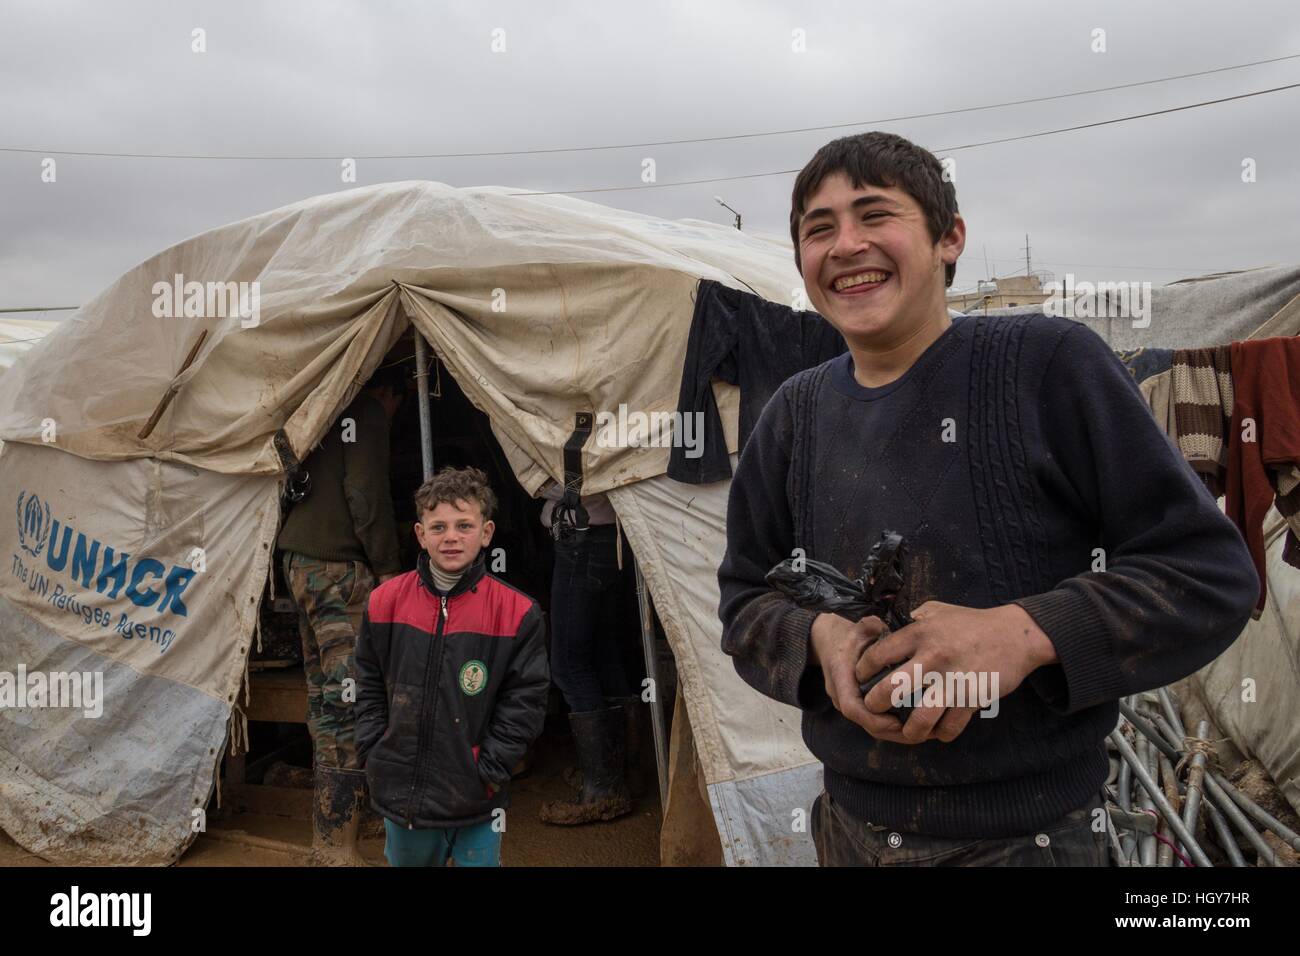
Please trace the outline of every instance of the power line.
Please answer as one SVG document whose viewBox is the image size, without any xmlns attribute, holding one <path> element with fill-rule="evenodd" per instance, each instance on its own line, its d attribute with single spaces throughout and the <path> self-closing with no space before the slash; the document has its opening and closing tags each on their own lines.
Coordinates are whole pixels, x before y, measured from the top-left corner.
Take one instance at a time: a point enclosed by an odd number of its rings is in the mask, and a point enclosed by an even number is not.
<svg viewBox="0 0 1300 956">
<path fill-rule="evenodd" d="M 1168 271 L 1190 273 L 1208 274 L 1225 270 L 1215 269 L 1206 269 L 1179 267 L 1164 267 L 1078 263 L 1070 263 L 1052 260 L 1038 260 L 1043 264 L 1074 268 L 1118 269 L 1148 271 Z M 1013 259 L 990 257 L 991 261 L 1012 262 L 1020 262 L 1020 259 Z"/>
<path fill-rule="evenodd" d="M 959 151 L 1105 126 L 1239 100 L 1272 93 L 1300 88 L 1300 82 L 1278 87 L 1175 107 L 1073 126 L 935 149 L 930 151 L 936 154 L 946 154 Z M 663 183 L 646 183 L 634 185 L 543 191 L 523 191 L 510 193 L 506 195 L 571 195 L 593 193 L 650 189 L 715 183 L 773 176 L 798 174 L 799 168 L 766 172 Z"/>
<path fill-rule="evenodd" d="M 962 114 L 1052 101 L 1146 86 L 1266 65 L 1300 58 L 1299 53 L 1228 66 L 1115 85 L 969 107 L 957 108 L 844 123 L 738 134 L 604 145 L 465 152 L 403 154 L 357 154 L 350 157 L 359 160 L 391 160 L 475 158 L 601 151 L 719 142 L 843 129 Z M 0 152 L 31 153 L 91 157 L 183 160 L 230 160 L 247 161 L 276 160 L 304 161 L 311 160 L 338 160 L 342 154 L 318 155 L 270 155 L 180 154 L 47 149 L 26 147 L 0 147 Z"/>
</svg>

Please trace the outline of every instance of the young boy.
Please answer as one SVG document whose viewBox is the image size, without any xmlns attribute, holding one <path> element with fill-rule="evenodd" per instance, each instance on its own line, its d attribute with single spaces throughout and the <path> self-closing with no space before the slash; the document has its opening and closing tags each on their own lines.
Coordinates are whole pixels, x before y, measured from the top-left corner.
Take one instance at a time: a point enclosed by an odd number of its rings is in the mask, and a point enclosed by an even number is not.
<svg viewBox="0 0 1300 956">
<path fill-rule="evenodd" d="M 730 491 L 726 555 L 719 571 L 724 646 L 741 677 L 763 693 L 801 709 L 804 741 L 824 765 L 824 791 L 813 806 L 812 832 L 821 864 L 1097 865 L 1105 862 L 1104 835 L 1093 828 L 1109 763 L 1103 743 L 1118 719 L 1117 698 L 1178 680 L 1220 654 L 1242 631 L 1259 592 L 1243 539 L 1153 420 L 1132 379 L 1104 342 L 1084 325 L 1053 317 L 949 317 L 944 298 L 966 239 L 953 185 L 936 157 L 899 136 L 876 132 L 831 141 L 796 178 L 790 221 L 796 261 L 813 305 L 847 340 L 847 354 L 789 378 L 766 405 L 740 460 Z M 764 582 L 766 572 L 798 549 L 855 577 L 885 529 L 902 533 L 908 545 L 908 600 L 915 622 L 872 645 L 886 630 L 878 617 L 855 622 L 798 607 Z M 906 674 L 983 676 L 999 706 L 977 720 L 969 700 L 922 701 L 903 724 L 889 714 L 895 681 L 889 676 L 863 697 L 858 682 L 907 661 Z"/>
<path fill-rule="evenodd" d="M 415 570 L 399 576 L 372 591 L 357 646 L 357 751 L 368 780 L 373 807 L 385 817 L 387 859 L 392 866 L 444 866 L 450 856 L 457 866 L 498 866 L 510 772 L 542 729 L 549 683 L 541 610 L 533 599 L 486 573 L 483 553 L 494 533 L 495 497 L 482 470 L 444 468 L 416 491 L 416 535 L 422 550 Z"/>
</svg>

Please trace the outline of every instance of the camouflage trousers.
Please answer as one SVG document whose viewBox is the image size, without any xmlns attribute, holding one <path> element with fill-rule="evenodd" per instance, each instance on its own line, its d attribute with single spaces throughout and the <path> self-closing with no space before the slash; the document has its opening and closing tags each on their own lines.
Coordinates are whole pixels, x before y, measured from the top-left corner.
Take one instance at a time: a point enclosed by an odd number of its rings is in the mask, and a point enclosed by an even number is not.
<svg viewBox="0 0 1300 956">
<path fill-rule="evenodd" d="M 976 839 L 939 837 L 891 831 L 888 827 L 871 824 L 852 817 L 824 791 L 812 805 L 812 830 L 819 866 L 975 866 L 1086 867 L 1109 865 L 1105 833 L 1094 828 L 1103 805 L 1100 794 L 1086 805 L 1035 832 L 1018 837 Z"/>
<path fill-rule="evenodd" d="M 358 770 L 355 736 L 355 649 L 367 599 L 376 582 L 370 568 L 358 561 L 326 561 L 287 551 L 283 557 L 284 576 L 297 607 L 307 685 L 308 710 L 307 721 L 314 747 L 314 766 Z"/>
</svg>

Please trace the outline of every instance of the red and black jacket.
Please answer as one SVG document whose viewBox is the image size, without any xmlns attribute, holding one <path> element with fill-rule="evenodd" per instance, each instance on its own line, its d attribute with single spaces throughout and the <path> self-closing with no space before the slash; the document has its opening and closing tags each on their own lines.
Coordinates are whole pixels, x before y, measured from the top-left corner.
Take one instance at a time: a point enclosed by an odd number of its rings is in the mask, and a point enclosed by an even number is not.
<svg viewBox="0 0 1300 956">
<path fill-rule="evenodd" d="M 356 745 L 361 765 L 366 769 L 372 804 L 382 815 L 407 828 L 459 827 L 484 822 L 509 801 L 506 789 L 513 768 L 543 727 L 549 682 L 541 609 L 533 599 L 486 573 L 482 553 L 445 597 L 435 592 L 426 554 L 421 552 L 416 569 L 378 586 L 370 595 L 356 650 L 357 696 Z"/>
</svg>

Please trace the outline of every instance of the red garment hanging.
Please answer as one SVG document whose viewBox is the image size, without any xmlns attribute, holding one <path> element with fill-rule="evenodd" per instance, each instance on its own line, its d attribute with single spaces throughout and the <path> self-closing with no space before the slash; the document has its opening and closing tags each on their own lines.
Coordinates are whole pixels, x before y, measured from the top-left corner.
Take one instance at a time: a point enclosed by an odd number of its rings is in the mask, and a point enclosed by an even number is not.
<svg viewBox="0 0 1300 956">
<path fill-rule="evenodd" d="M 1231 346 L 1231 365 L 1235 396 L 1230 429 L 1225 495 L 1225 512 L 1235 522 L 1245 538 L 1260 579 L 1260 594 L 1255 616 L 1262 612 L 1267 594 L 1263 521 L 1275 498 L 1275 479 L 1272 472 L 1300 462 L 1300 337 L 1236 341 Z"/>
</svg>

